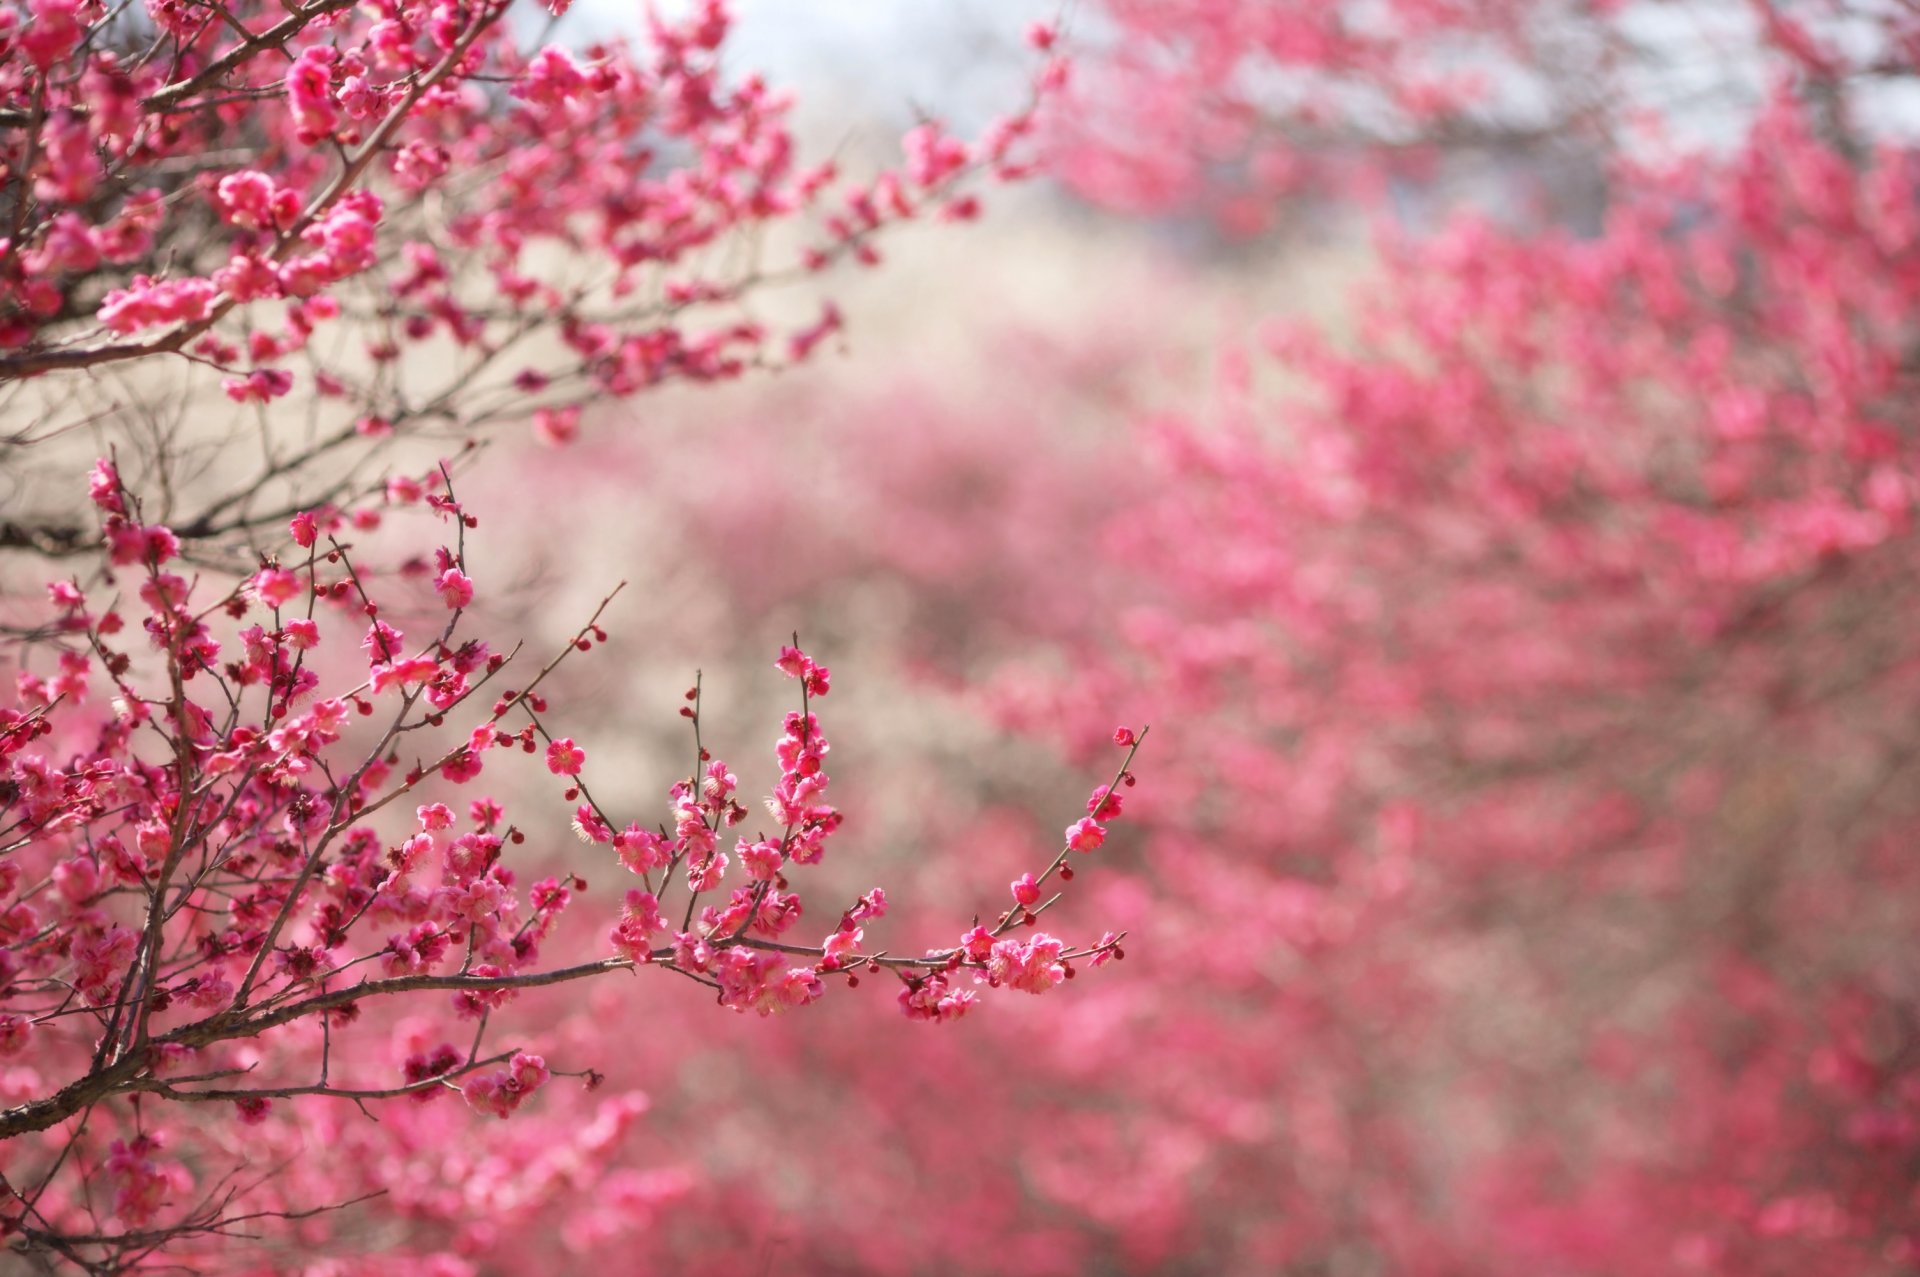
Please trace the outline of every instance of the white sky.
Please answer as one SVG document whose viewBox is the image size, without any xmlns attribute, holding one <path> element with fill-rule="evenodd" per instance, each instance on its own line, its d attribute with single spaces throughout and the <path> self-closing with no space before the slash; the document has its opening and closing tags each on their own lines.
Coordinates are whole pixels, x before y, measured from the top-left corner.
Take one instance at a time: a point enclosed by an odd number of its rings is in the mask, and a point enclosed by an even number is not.
<svg viewBox="0 0 1920 1277">
<path fill-rule="evenodd" d="M 732 66 L 764 70 L 775 84 L 801 90 L 802 126 L 829 132 L 849 120 L 900 123 L 921 114 L 937 115 L 962 129 L 1019 102 L 1031 58 L 1025 54 L 1024 31 L 1031 21 L 1058 11 L 1058 0 L 735 0 L 737 28 L 728 55 Z M 644 0 L 578 0 L 572 14 L 601 29 L 637 26 Z M 670 15 L 690 9 L 689 0 L 658 0 L 657 8 Z"/>
</svg>

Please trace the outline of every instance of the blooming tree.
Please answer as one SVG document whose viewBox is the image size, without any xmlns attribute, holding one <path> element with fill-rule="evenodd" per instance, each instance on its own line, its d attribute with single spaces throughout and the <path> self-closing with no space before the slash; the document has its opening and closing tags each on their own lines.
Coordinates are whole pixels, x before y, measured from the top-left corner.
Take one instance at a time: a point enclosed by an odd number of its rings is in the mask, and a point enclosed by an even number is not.
<svg viewBox="0 0 1920 1277">
<path fill-rule="evenodd" d="M 806 359 L 841 324 L 836 307 L 778 320 L 755 317 L 748 299 L 846 259 L 877 263 L 879 232 L 913 218 L 970 219 L 981 202 L 973 177 L 1020 178 L 1031 165 L 1019 152 L 1041 100 L 1065 80 L 1057 60 L 1036 71 L 1031 101 L 969 144 L 929 120 L 904 137 L 905 163 L 862 182 L 841 179 L 833 162 L 805 164 L 789 124 L 791 101 L 756 76 L 728 78 L 720 67 L 730 20 L 720 0 L 704 0 L 679 22 L 653 17 L 640 44 L 549 42 L 560 13 L 510 15 L 511 4 L 167 4 L 139 10 L 53 0 L 7 8 L 0 40 L 7 205 L 0 243 L 0 381 L 32 425 L 9 439 L 15 447 L 91 423 L 141 421 L 142 469 L 179 467 L 181 401 L 218 386 L 241 438 L 270 421 L 262 463 L 169 519 L 177 535 L 193 541 L 279 527 L 295 511 L 368 494 L 364 444 L 398 434 L 461 437 L 502 420 L 527 421 L 549 443 L 575 435 L 582 401 Z M 69 552 L 91 545 L 92 528 L 56 506 L 53 517 L 8 520 L 0 543 Z"/>
<path fill-rule="evenodd" d="M 967 143 L 926 122 L 905 136 L 906 164 L 859 184 L 799 161 L 783 95 L 720 71 L 729 18 L 716 0 L 675 21 L 652 18 L 640 45 L 549 43 L 559 15 L 510 14 L 507 3 L 258 5 L 40 0 L 0 10 L 0 382 L 19 427 L 0 448 L 89 498 L 8 515 L 0 547 L 62 562 L 41 596 L 6 606 L 15 699 L 0 714 L 0 1226 L 17 1255 L 92 1272 L 266 1264 L 304 1242 L 368 1269 L 460 1271 L 474 1252 L 514 1253 L 500 1230 L 566 1211 L 583 1245 L 634 1230 L 683 1187 L 612 1171 L 643 1098 L 565 1099 L 534 1132 L 479 1144 L 494 1161 L 437 1185 L 422 1161 L 465 1123 L 539 1111 L 557 1075 L 597 1088 L 593 1039 L 572 1020 L 521 1022 L 503 1008 L 542 989 L 653 967 L 707 987 L 722 1007 L 767 1018 L 866 979 L 891 982 L 906 1019 L 953 1021 L 989 986 L 1039 993 L 1122 954 L 1117 934 L 1078 946 L 1033 929 L 1121 809 L 1135 737 L 1051 858 L 1021 875 L 1003 909 L 912 956 L 882 944 L 883 889 L 829 905 L 830 924 L 809 923 L 795 878 L 822 860 L 843 816 L 826 798 L 828 741 L 813 709 L 832 681 L 794 639 L 777 664 L 801 689 L 775 749 L 780 777 L 761 807 L 703 741 L 700 682 L 687 692 L 691 770 L 671 785 L 663 822 L 594 771 L 547 695 L 560 663 L 610 642 L 617 589 L 545 660 L 482 621 L 488 587 L 466 539 L 484 516 L 454 492 L 479 431 L 512 419 L 553 445 L 576 435 L 584 401 L 806 359 L 841 323 L 834 307 L 795 322 L 754 319 L 749 299 L 847 257 L 874 264 L 879 232 L 914 217 L 972 218 L 978 177 L 1019 178 L 1035 107 L 1064 77 L 1047 61 L 1027 107 Z M 517 815 L 474 783 L 515 753 L 532 755 L 566 806 Z M 409 1235 L 386 1246 L 334 1220 L 372 1196 Z M 189 482 L 208 454 L 241 439 L 261 454 L 221 486 Z M 582 899 L 606 874 L 628 877 L 617 915 Z M 84 478 L 66 466 L 76 436 L 108 445 Z M 612 1176 L 591 1204 L 568 1200 L 590 1167 Z M 585 852 L 555 849 L 567 813 Z M 407 443 L 444 459 L 410 464 Z"/>
</svg>

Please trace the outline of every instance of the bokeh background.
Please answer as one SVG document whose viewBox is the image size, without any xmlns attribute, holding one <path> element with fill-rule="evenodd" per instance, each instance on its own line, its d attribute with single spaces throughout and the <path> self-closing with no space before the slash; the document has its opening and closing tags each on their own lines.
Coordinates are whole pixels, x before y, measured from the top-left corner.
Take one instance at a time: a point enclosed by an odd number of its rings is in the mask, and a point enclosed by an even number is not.
<svg viewBox="0 0 1920 1277">
<path fill-rule="evenodd" d="M 838 357 L 774 378 L 590 416 L 580 454 L 540 458 L 539 485 L 624 507 L 558 547 L 521 543 L 558 626 L 613 572 L 641 584 L 615 661 L 572 669 L 584 703 L 620 707 L 584 737 L 657 776 L 681 748 L 672 699 L 699 665 L 745 778 L 780 693 L 764 657 L 793 628 L 837 670 L 831 721 L 851 853 L 826 868 L 850 894 L 886 882 L 900 936 L 999 907 L 999 884 L 1045 851 L 1122 723 L 1155 725 L 1126 821 L 1055 920 L 1072 935 L 1127 928 L 1129 958 L 1043 1000 L 1000 998 L 957 1025 L 907 1026 L 885 997 L 840 999 L 782 1023 L 716 1022 L 696 990 L 597 989 L 596 1014 L 633 1024 L 621 1076 L 653 1099 L 632 1164 L 688 1172 L 639 1245 L 673 1271 L 1426 1274 L 1911 1272 L 1916 1261 L 1915 811 L 1910 274 L 1914 187 L 1898 156 L 1917 119 L 1886 12 L 1799 14 L 1865 72 L 1811 77 L 1758 5 L 1341 6 L 1353 30 L 1493 70 L 1480 109 L 1421 128 L 1400 118 L 1289 119 L 1305 6 L 1119 5 L 1073 15 L 1092 49 L 1152 56 L 1080 67 L 1083 117 L 1059 127 L 1063 176 L 996 197 L 982 223 L 901 237 L 881 270 L 839 297 L 850 321 Z M 746 13 L 742 48 L 800 84 L 819 135 L 855 149 L 926 112 L 973 119 L 1016 85 L 1023 15 L 1005 6 L 762 6 Z M 1271 137 L 1234 131 L 1245 103 L 1281 103 Z M 1398 65 L 1361 59 L 1342 69 L 1361 81 Z"/>
</svg>

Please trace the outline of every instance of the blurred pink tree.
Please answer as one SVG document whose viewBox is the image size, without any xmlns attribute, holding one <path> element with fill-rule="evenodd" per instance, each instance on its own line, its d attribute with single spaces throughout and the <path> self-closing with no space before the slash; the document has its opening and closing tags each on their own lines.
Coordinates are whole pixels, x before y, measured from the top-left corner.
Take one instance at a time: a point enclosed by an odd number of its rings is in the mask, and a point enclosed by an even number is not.
<svg viewBox="0 0 1920 1277">
<path fill-rule="evenodd" d="M 1083 190 L 1151 215 L 1201 209 L 1248 233 L 1315 202 L 1352 218 L 1384 191 L 1439 192 L 1442 178 L 1499 207 L 1387 233 L 1344 340 L 1277 323 L 1216 354 L 1217 384 L 1182 412 L 1146 414 L 1091 465 L 1031 390 L 987 400 L 902 381 L 866 411 L 823 405 L 822 416 L 884 427 L 838 440 L 871 480 L 841 546 L 843 575 L 913 580 L 921 645 L 942 673 L 1002 666 L 981 702 L 1000 723 L 1083 762 L 1104 744 L 1109 706 L 1154 723 L 1159 766 L 1090 901 L 1132 935 L 1130 972 L 1053 1019 L 968 1026 L 977 1037 L 913 1043 L 911 1075 L 965 1080 L 949 1104 L 873 1099 L 868 1122 L 835 1119 L 834 1164 L 913 1223 L 913 1238 L 814 1196 L 791 1216 L 797 1268 L 824 1271 L 1523 1274 L 1902 1274 L 1920 1255 L 1920 980 L 1909 940 L 1920 917 L 1917 616 L 1915 350 L 1920 334 L 1920 160 L 1911 108 L 1920 19 L 1904 5 L 1110 4 L 1108 62 L 1083 68 L 1053 163 Z M 1101 332 L 1050 374 L 1061 397 L 1102 395 L 1133 354 L 1100 361 Z M 1580 154 L 1598 179 L 1589 205 L 1531 201 L 1546 155 Z M 791 1078 L 862 1069 L 860 1038 L 791 1043 Z M 938 1173 L 916 1182 L 890 1148 L 915 1148 Z"/>
</svg>

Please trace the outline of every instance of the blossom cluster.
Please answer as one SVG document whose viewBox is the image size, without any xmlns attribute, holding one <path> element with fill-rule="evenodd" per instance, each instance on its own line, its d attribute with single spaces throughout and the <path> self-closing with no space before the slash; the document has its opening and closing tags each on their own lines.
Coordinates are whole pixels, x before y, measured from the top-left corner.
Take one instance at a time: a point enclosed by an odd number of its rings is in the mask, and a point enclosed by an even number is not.
<svg viewBox="0 0 1920 1277">
<path fill-rule="evenodd" d="M 841 311 L 825 298 L 791 321 L 764 320 L 745 305 L 755 292 L 805 282 L 838 263 L 878 264 L 883 237 L 908 223 L 973 219 L 985 185 L 1029 176 L 1036 119 L 1067 78 L 1058 55 L 1040 55 L 1023 100 L 971 141 L 928 119 L 903 138 L 900 162 L 863 177 L 806 157 L 792 129 L 792 99 L 761 77 L 724 68 L 733 22 L 725 0 L 704 0 L 673 18 L 652 14 L 634 40 L 529 43 L 507 0 L 273 3 L 221 0 L 206 10 L 168 0 L 139 22 L 124 22 L 105 0 L 17 0 L 0 17 L 0 184 L 14 213 L 0 238 L 0 383 L 68 373 L 76 395 L 107 365 L 162 369 L 183 394 L 222 394 L 249 417 L 299 406 L 327 423 L 327 436 L 293 464 L 265 466 L 256 484 L 288 484 L 290 505 L 348 495 L 313 486 L 312 459 L 431 427 L 471 431 L 529 421 L 538 440 L 559 447 L 577 438 L 583 405 L 680 381 L 709 382 L 811 358 L 842 328 Z M 177 522 L 183 537 L 210 538 L 265 524 L 228 507 Z"/>
<path fill-rule="evenodd" d="M 1077 955 L 1051 940 L 903 959 L 865 948 L 862 931 L 888 908 L 880 887 L 863 894 L 823 943 L 794 939 L 804 906 L 788 875 L 821 862 L 843 815 L 826 800 L 828 743 L 812 706 L 831 689 L 831 671 L 791 645 L 777 662 L 802 691 L 775 747 L 781 775 L 763 806 L 778 832 L 720 838 L 752 818 L 734 773 L 701 745 L 698 686 L 682 710 L 694 728 L 699 768 L 670 787 L 671 827 L 617 822 L 588 786 L 588 748 L 550 732 L 544 683 L 565 658 L 609 641 L 598 612 L 521 687 L 500 691 L 516 656 L 468 635 L 476 592 L 466 540 L 480 518 L 455 496 L 448 467 L 390 486 L 451 534 L 442 545 L 391 570 L 353 542 L 354 520 L 334 509 L 301 511 L 289 520 L 287 549 L 225 587 L 184 571 L 182 540 L 153 521 L 110 458 L 90 474 L 110 596 L 61 580 L 47 589 L 53 618 L 23 650 L 14 706 L 0 712 L 0 1053 L 14 1060 L 0 1132 L 19 1143 L 9 1182 L 33 1186 L 32 1208 L 3 1215 L 31 1247 L 82 1247 L 108 1264 L 153 1236 L 192 1237 L 243 1207 L 228 1196 L 209 1217 L 194 1199 L 223 1157 L 247 1159 L 187 1112 L 215 1106 L 245 1128 L 280 1122 L 278 1104 L 332 1099 L 423 1103 L 451 1089 L 481 1115 L 512 1116 L 559 1072 L 548 1051 L 482 1046 L 523 991 L 639 967 L 664 967 L 715 989 L 723 1006 L 764 1016 L 818 1000 L 829 982 L 892 969 L 906 982 L 971 966 L 988 982 L 1040 991 Z M 558 966 L 545 958 L 583 899 L 594 864 L 534 878 L 508 853 L 530 837 L 496 799 L 468 788 L 512 754 L 537 754 L 563 787 L 579 837 L 638 878 L 599 958 Z M 391 1002 L 414 1008 L 407 1054 L 383 1072 L 367 1049 Z M 44 644 L 55 660 L 50 677 L 27 667 Z M 1085 953 L 1101 963 L 1118 945 L 1111 935 Z"/>
</svg>

